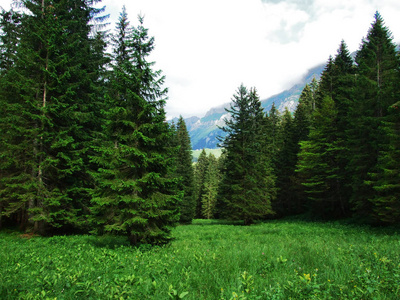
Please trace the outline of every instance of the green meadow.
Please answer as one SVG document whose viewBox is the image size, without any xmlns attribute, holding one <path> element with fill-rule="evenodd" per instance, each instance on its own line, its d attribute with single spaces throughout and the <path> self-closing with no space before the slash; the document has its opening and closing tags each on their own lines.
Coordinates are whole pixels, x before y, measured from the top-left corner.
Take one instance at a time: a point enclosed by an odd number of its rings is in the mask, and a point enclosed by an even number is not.
<svg viewBox="0 0 400 300">
<path fill-rule="evenodd" d="M 48 238 L 23 235 L 16 232 L 0 232 L 0 299 L 400 299 L 400 236 L 394 228 L 375 228 L 335 223 L 316 223 L 293 220 L 270 221 L 249 226 L 243 226 L 217 221 L 195 220 L 192 225 L 179 226 L 173 230 L 174 241 L 164 246 L 143 246 L 133 249 L 124 237 L 102 236 L 57 236 Z"/>
</svg>

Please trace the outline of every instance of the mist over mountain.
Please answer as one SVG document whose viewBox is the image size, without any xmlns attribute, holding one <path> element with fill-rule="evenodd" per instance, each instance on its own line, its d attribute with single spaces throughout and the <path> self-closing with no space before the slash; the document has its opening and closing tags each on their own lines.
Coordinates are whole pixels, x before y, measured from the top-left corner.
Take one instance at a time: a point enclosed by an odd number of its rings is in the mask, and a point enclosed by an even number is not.
<svg viewBox="0 0 400 300">
<path fill-rule="evenodd" d="M 296 109 L 300 95 L 306 84 L 310 84 L 314 77 L 318 80 L 320 79 L 322 72 L 326 64 L 324 63 L 313 68 L 308 71 L 303 77 L 300 82 L 296 84 L 289 89 L 263 100 L 261 100 L 262 106 L 265 110 L 265 111 L 269 111 L 271 109 L 273 102 L 275 105 L 280 112 L 284 111 L 286 107 L 292 112 Z"/>
<path fill-rule="evenodd" d="M 230 107 L 230 103 L 225 103 L 227 104 L 212 108 L 206 113 L 204 117 L 198 117 L 196 116 L 184 119 L 191 139 L 191 141 L 193 150 L 205 148 L 213 149 L 218 148 L 218 144 L 219 142 L 217 138 L 219 136 L 224 137 L 224 132 L 219 127 L 224 126 L 224 119 L 229 116 L 225 109 Z M 261 101 L 263 107 L 266 112 L 269 111 L 273 103 L 275 103 L 275 105 L 280 112 L 284 111 L 286 107 L 292 112 L 296 109 L 300 95 L 305 85 L 311 82 L 314 77 L 318 80 L 326 64 L 321 64 L 309 70 L 303 78 L 289 89 Z M 177 122 L 177 117 L 171 121 Z"/>
</svg>

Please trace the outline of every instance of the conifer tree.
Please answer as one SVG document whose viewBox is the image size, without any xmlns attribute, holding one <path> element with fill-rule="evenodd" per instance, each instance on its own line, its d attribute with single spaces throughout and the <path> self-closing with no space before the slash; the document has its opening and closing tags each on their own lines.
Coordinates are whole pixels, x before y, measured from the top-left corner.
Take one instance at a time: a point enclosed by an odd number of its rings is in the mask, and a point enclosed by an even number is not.
<svg viewBox="0 0 400 300">
<path fill-rule="evenodd" d="M 282 134 L 281 147 L 277 154 L 275 167 L 277 194 L 276 200 L 273 203 L 273 210 L 280 216 L 290 215 L 295 213 L 299 210 L 296 206 L 296 192 L 294 188 L 296 186 L 295 181 L 295 168 L 297 161 L 298 142 L 294 137 L 294 120 L 290 111 L 286 109 L 282 117 L 281 126 L 281 136 Z"/>
<path fill-rule="evenodd" d="M 0 229 L 2 225 L 3 215 L 8 210 L 8 215 L 12 214 L 9 209 L 9 205 L 12 201 L 7 192 L 6 183 L 11 176 L 17 171 L 18 167 L 15 163 L 15 155 L 11 145 L 15 145 L 19 142 L 15 141 L 19 118 L 13 116 L 14 113 L 19 113 L 19 109 L 15 107 L 15 88 L 13 88 L 13 82 L 16 80 L 17 74 L 14 67 L 17 57 L 17 51 L 20 37 L 21 15 L 13 11 L 3 11 L 0 14 L 0 105 L 0 130 L 1 134 L 0 153 Z"/>
<path fill-rule="evenodd" d="M 131 29 L 127 20 L 127 11 L 123 10 L 116 28 L 113 63 L 109 89 L 106 96 L 105 125 L 104 123 L 105 140 L 95 148 L 96 154 L 92 156 L 92 162 L 99 166 L 98 172 L 92 172 L 96 182 L 96 188 L 93 193 L 93 210 L 99 217 L 98 222 L 101 228 L 108 232 L 127 236 L 132 244 L 145 243 L 157 244 L 167 242 L 171 228 L 179 219 L 178 205 L 180 200 L 175 176 L 174 161 L 176 154 L 173 145 L 173 131 L 165 120 L 165 112 L 164 107 L 167 90 L 163 88 L 164 78 L 159 71 L 153 71 L 152 64 L 146 60 L 154 47 L 154 39 L 148 37 L 148 31 L 143 25 L 143 18 L 139 17 L 139 25 Z"/>
<path fill-rule="evenodd" d="M 16 61 L 17 57 L 17 52 L 20 38 L 21 30 L 21 14 L 12 10 L 8 11 L 3 10 L 0 14 L 0 24 L 1 28 L 0 41 L 0 72 L 3 73 L 11 69 Z"/>
<path fill-rule="evenodd" d="M 313 123 L 307 141 L 300 142 L 301 148 L 296 171 L 300 174 L 300 178 L 304 178 L 303 184 L 307 194 L 307 204 L 313 215 L 325 218 L 329 218 L 343 216 L 345 209 L 345 202 L 341 194 L 341 174 L 339 169 L 337 152 L 341 150 L 337 135 L 337 112 L 334 101 L 330 97 L 326 96 L 320 104 L 320 108 L 313 113 Z"/>
<path fill-rule="evenodd" d="M 381 130 L 382 134 L 387 136 L 389 140 L 388 144 L 384 145 L 383 149 L 380 151 L 378 159 L 378 168 L 376 173 L 370 173 L 371 181 L 367 181 L 368 184 L 371 184 L 376 193 L 371 200 L 373 204 L 373 210 L 372 215 L 373 221 L 388 224 L 394 224 L 400 222 L 400 169 L 399 165 L 400 157 L 400 101 L 398 101 L 389 108 L 388 116 L 381 126 Z"/>
<path fill-rule="evenodd" d="M 226 157 L 223 169 L 223 175 L 219 191 L 219 198 L 223 201 L 226 206 L 226 215 L 229 219 L 238 220 L 243 220 L 245 225 L 251 224 L 255 220 L 262 218 L 273 213 L 271 207 L 271 202 L 276 195 L 274 178 L 268 157 L 265 154 L 265 146 L 262 129 L 263 129 L 264 115 L 261 104 L 255 89 L 248 90 L 242 84 L 238 89 L 237 93 L 233 97 L 231 107 L 226 111 L 230 113 L 230 119 L 225 120 L 226 125 L 222 128 L 227 134 L 222 144 L 226 153 Z"/>
<path fill-rule="evenodd" d="M 317 94 L 318 99 L 322 99 L 326 96 L 333 98 L 332 95 L 334 87 L 334 68 L 335 70 L 334 64 L 334 60 L 331 55 L 330 57 L 329 55 L 328 61 L 321 75 L 321 77 Z"/>
<path fill-rule="evenodd" d="M 271 159 L 272 167 L 276 170 L 276 165 L 275 167 L 278 152 L 281 147 L 281 138 L 282 140 L 281 131 L 281 117 L 279 112 L 276 107 L 274 102 L 272 106 L 265 118 L 265 127 L 264 132 L 266 140 L 265 141 L 267 149 L 266 148 L 267 154 Z"/>
<path fill-rule="evenodd" d="M 219 173 L 218 162 L 216 158 L 213 154 L 209 154 L 207 159 L 208 161 L 208 166 L 205 174 L 204 185 L 204 192 L 201 199 L 202 203 L 202 216 L 207 219 L 213 218 L 215 213 L 217 199 L 218 189 L 220 178 Z"/>
<path fill-rule="evenodd" d="M 193 219 L 195 215 L 196 209 L 196 205 L 194 191 L 194 173 L 192 163 L 192 153 L 190 137 L 184 120 L 182 116 L 180 116 L 176 128 L 177 143 L 179 148 L 176 161 L 176 171 L 177 177 L 181 177 L 181 181 L 180 188 L 184 194 L 181 206 L 180 213 L 180 222 L 186 223 L 190 223 Z"/>
<path fill-rule="evenodd" d="M 91 57 L 92 52 L 90 35 L 91 29 L 89 23 L 98 11 L 90 6 L 86 1 L 70 1 L 66 2 L 26 0 L 21 2 L 26 10 L 22 17 L 16 59 L 13 68 L 17 76 L 10 86 L 14 93 L 13 99 L 7 102 L 8 115 L 16 120 L 12 138 L 6 143 L 7 151 L 15 153 L 12 163 L 13 173 L 6 177 L 8 189 L 3 191 L 8 198 L 12 199 L 7 214 L 20 214 L 19 222 L 23 228 L 27 226 L 42 234 L 59 227 L 68 228 L 76 228 L 84 225 L 87 212 L 86 206 L 88 199 L 86 191 L 90 185 L 85 166 L 87 161 L 86 155 L 93 131 L 93 115 L 94 107 L 91 100 L 96 90 L 91 74 L 95 74 Z"/>
<path fill-rule="evenodd" d="M 202 149 L 197 162 L 195 165 L 194 170 L 195 193 L 196 212 L 195 217 L 197 218 L 201 218 L 202 216 L 202 199 L 205 192 L 205 179 L 208 167 L 208 158 L 205 149 Z"/>
<path fill-rule="evenodd" d="M 353 98 L 354 82 L 354 75 L 355 69 L 352 58 L 347 48 L 346 42 L 342 41 L 337 52 L 335 58 L 329 57 L 328 62 L 322 74 L 318 90 L 319 101 L 325 101 L 325 97 L 330 97 L 334 101 L 337 112 L 334 124 L 335 132 L 330 131 L 330 140 L 335 139 L 335 147 L 336 151 L 330 153 L 332 161 L 334 161 L 336 166 L 334 171 L 336 180 L 336 187 L 338 203 L 342 210 L 337 210 L 336 213 L 332 210 L 332 217 L 341 217 L 349 215 L 349 207 L 348 200 L 351 194 L 349 187 L 350 179 L 346 167 L 348 164 L 348 159 L 349 155 L 347 141 L 347 131 L 349 127 L 349 107 Z M 326 184 L 329 185 L 329 179 L 325 178 Z M 313 129 L 318 131 L 318 128 Z"/>
<path fill-rule="evenodd" d="M 358 215 L 368 218 L 372 215 L 375 192 L 371 184 L 366 183 L 371 179 L 369 174 L 377 172 L 378 157 L 388 142 L 388 137 L 381 134 L 380 128 L 388 114 L 387 109 L 398 101 L 398 77 L 399 61 L 396 55 L 396 47 L 390 32 L 379 13 L 376 13 L 374 21 L 356 56 L 357 70 L 356 93 L 350 108 L 350 118 L 351 122 L 348 130 L 349 146 L 351 151 L 348 169 L 352 177 L 351 185 L 353 189 L 351 199 L 352 205 Z"/>
<path fill-rule="evenodd" d="M 298 104 L 294 113 L 294 127 L 295 131 L 294 133 L 296 141 L 303 141 L 307 139 L 312 118 L 312 112 L 316 109 L 312 108 L 316 105 L 312 103 L 316 102 L 315 101 L 313 92 L 308 84 L 306 84 L 299 98 Z"/>
<path fill-rule="evenodd" d="M 303 179 L 298 177 L 298 175 L 295 171 L 298 153 L 300 152 L 300 142 L 308 140 L 308 136 L 312 120 L 312 114 L 315 109 L 316 96 L 315 85 L 312 89 L 308 84 L 306 84 L 299 98 L 298 104 L 294 113 L 293 124 L 293 130 L 290 136 L 294 148 L 290 147 L 291 153 L 296 158 L 291 161 L 289 168 L 294 173 L 290 176 L 292 184 L 291 187 L 293 193 L 288 199 L 293 199 L 287 209 L 294 214 L 303 213 L 305 209 L 304 207 L 306 200 L 306 196 L 304 193 L 304 188 L 301 183 Z"/>
<path fill-rule="evenodd" d="M 339 138 L 345 139 L 345 132 L 349 126 L 349 117 L 348 115 L 351 103 L 354 97 L 355 71 L 354 63 L 346 44 L 343 40 L 338 49 L 335 58 L 327 65 L 331 64 L 329 71 L 324 71 L 320 82 L 319 89 L 322 94 L 322 97 L 329 96 L 334 100 L 338 111 L 338 118 L 337 121 Z M 330 84 L 329 90 L 326 88 L 325 77 L 326 72 L 330 74 L 328 76 L 329 78 Z"/>
</svg>

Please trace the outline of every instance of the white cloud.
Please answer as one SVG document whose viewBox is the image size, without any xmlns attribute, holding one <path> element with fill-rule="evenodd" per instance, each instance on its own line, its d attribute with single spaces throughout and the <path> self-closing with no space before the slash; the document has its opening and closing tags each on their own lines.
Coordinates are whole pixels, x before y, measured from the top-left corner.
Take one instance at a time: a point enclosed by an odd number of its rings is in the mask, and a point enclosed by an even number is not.
<svg viewBox="0 0 400 300">
<path fill-rule="evenodd" d="M 132 26 L 137 23 L 136 15 L 140 13 L 145 15 L 145 26 L 149 28 L 149 34 L 155 37 L 156 45 L 152 58 L 156 63 L 156 68 L 161 69 L 166 76 L 166 85 L 169 89 L 169 100 L 166 107 L 168 115 L 172 117 L 181 114 L 186 117 L 193 115 L 201 116 L 210 108 L 229 102 L 237 87 L 242 83 L 249 87 L 255 86 L 262 99 L 288 88 L 310 68 L 327 60 L 330 55 L 335 55 L 342 38 L 348 45 L 351 52 L 357 50 L 362 39 L 367 33 L 372 22 L 375 11 L 379 10 L 394 35 L 396 41 L 400 41 L 400 23 L 398 19 L 400 12 L 400 1 L 395 0 L 239 0 L 137 0 L 125 2 Z M 105 0 L 99 5 L 105 5 L 110 15 L 113 29 L 124 2 L 120 0 Z M 0 6 L 7 7 L 10 0 L 0 0 Z"/>
</svg>

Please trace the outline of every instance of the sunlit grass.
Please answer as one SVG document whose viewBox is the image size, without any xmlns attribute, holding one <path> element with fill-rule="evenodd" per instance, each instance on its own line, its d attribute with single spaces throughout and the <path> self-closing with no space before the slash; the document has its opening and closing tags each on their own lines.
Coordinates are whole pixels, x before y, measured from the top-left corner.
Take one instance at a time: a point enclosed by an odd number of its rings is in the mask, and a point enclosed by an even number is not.
<svg viewBox="0 0 400 300">
<path fill-rule="evenodd" d="M 167 246 L 132 248 L 124 237 L 67 236 L 47 238 L 35 237 L 28 239 L 14 233 L 0 234 L 0 299 L 6 299 L 139 299 L 334 299 L 398 299 L 400 295 L 400 238 L 394 229 L 375 229 L 367 227 L 348 226 L 332 223 L 310 223 L 298 221 L 272 221 L 246 227 L 213 220 L 195 220 L 192 225 L 179 226 L 173 231 L 174 241 Z"/>
</svg>

